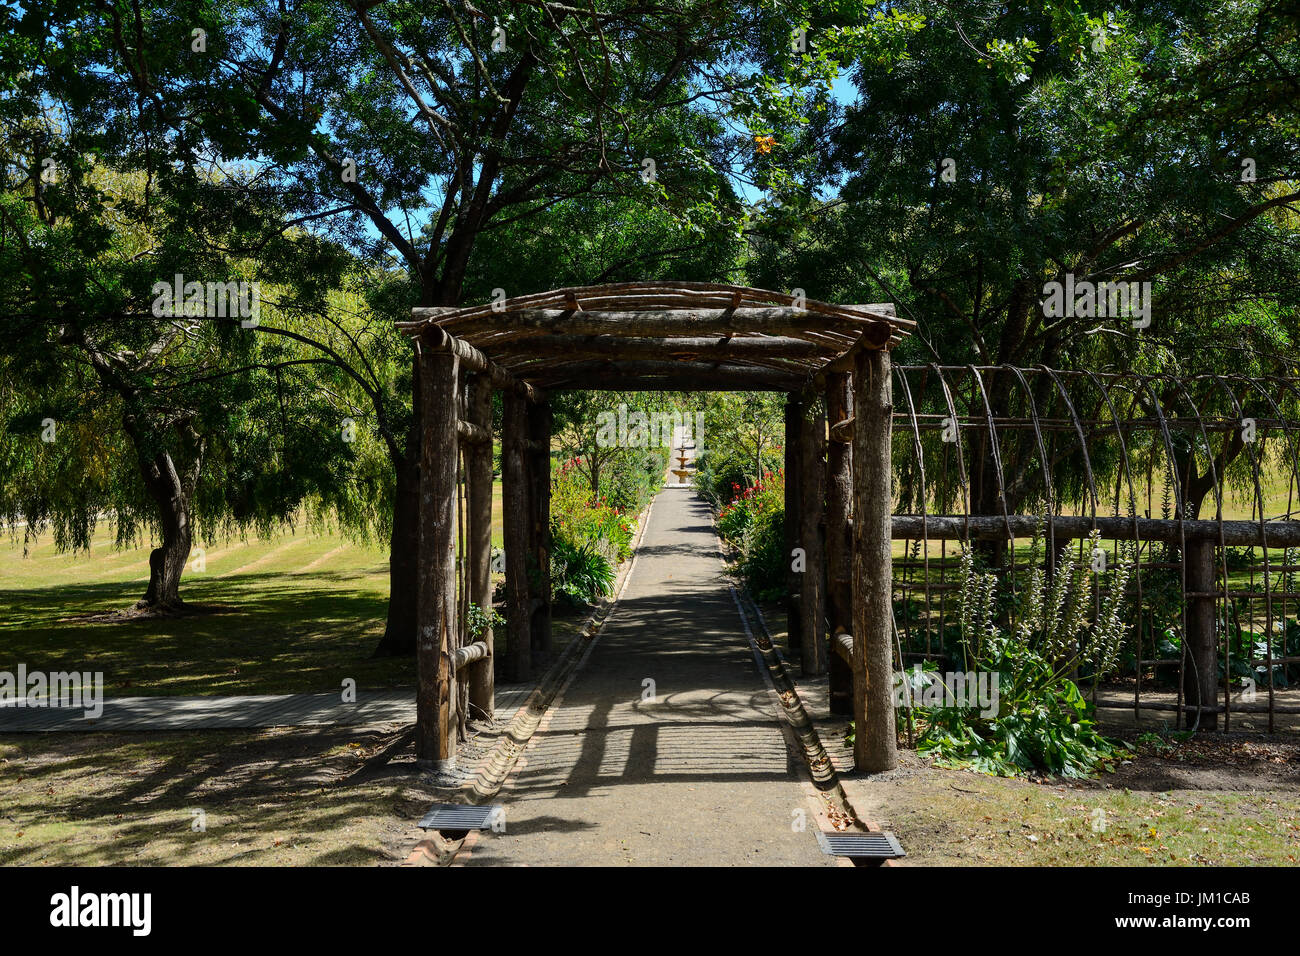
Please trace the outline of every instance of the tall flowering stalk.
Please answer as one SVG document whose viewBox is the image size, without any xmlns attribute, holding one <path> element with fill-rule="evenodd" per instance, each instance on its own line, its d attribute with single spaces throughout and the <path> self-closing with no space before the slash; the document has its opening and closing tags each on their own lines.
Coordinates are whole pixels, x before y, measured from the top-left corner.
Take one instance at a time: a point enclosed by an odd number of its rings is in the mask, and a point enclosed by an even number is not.
<svg viewBox="0 0 1300 956">
<path fill-rule="evenodd" d="M 1007 631 L 998 625 L 998 579 L 994 574 L 978 570 L 970 547 L 963 548 L 960 561 L 961 579 L 958 619 L 966 670 L 997 675 L 997 714 L 971 707 L 937 706 L 923 709 L 924 730 L 918 740 L 919 750 L 937 754 L 941 762 L 1005 776 L 1036 768 L 1075 777 L 1093 773 L 1118 754 L 1117 745 L 1095 731 L 1090 707 L 1071 677 L 1079 667 L 1092 667 L 1098 677 L 1116 664 L 1126 629 L 1123 610 L 1134 561 L 1131 549 L 1121 551 L 1109 572 L 1110 584 L 1095 620 L 1090 620 L 1090 605 L 1098 571 L 1107 566 L 1099 535 L 1095 532 L 1087 539 L 1089 560 L 1081 562 L 1067 547 L 1060 552 L 1052 578 L 1044 572 L 1041 530 L 1034 538 L 1023 608 Z"/>
</svg>

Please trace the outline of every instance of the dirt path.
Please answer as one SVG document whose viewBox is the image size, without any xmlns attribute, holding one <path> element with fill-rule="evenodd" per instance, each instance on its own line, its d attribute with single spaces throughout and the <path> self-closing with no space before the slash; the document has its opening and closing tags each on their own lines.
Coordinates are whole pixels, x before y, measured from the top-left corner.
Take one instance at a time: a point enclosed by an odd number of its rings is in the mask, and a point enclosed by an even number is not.
<svg viewBox="0 0 1300 956">
<path fill-rule="evenodd" d="M 586 661 L 535 736 L 502 800 L 506 810 L 506 833 L 484 834 L 465 861 L 471 865 L 835 865 L 818 847 L 812 803 L 805 790 L 799 756 L 788 750 L 771 698 L 748 647 L 725 579 L 707 507 L 688 489 L 665 489 L 656 499 L 628 586 Z M 795 830 L 794 821 L 806 818 L 806 829 Z"/>
</svg>

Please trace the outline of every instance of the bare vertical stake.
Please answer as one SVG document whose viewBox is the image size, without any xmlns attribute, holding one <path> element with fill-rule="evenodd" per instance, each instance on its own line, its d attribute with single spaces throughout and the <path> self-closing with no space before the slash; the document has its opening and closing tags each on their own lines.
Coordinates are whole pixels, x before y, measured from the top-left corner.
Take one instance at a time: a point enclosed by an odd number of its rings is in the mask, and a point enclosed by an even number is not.
<svg viewBox="0 0 1300 956">
<path fill-rule="evenodd" d="M 1218 672 L 1214 590 L 1216 585 L 1215 564 L 1215 545 L 1213 539 L 1197 538 L 1188 541 L 1185 551 L 1187 590 L 1196 596 L 1186 598 L 1186 644 L 1183 668 L 1184 697 L 1188 708 L 1186 722 L 1201 731 L 1217 730 L 1217 716 L 1213 710 L 1199 712 L 1199 724 L 1196 707 L 1214 708 L 1217 702 Z"/>
</svg>

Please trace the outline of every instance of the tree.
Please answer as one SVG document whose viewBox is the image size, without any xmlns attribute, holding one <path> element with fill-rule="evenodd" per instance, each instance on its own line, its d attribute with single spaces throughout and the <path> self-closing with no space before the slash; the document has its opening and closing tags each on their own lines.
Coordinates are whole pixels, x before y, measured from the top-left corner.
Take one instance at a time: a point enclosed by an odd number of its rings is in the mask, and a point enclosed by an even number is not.
<svg viewBox="0 0 1300 956">
<path fill-rule="evenodd" d="M 1047 2 L 1010 8 L 982 2 L 891 4 L 891 9 L 925 18 L 926 28 L 906 36 L 906 56 L 881 59 L 870 49 L 847 53 L 859 98 L 815 117 L 803 146 L 820 157 L 808 189 L 823 196 L 793 243 L 784 232 L 757 238 L 749 269 L 760 285 L 803 286 L 811 296 L 840 301 L 894 300 L 902 314 L 920 321 L 916 336 L 900 348 L 899 359 L 999 366 L 1010 364 L 1193 372 L 1224 363 L 1225 354 L 1247 357 L 1247 366 L 1295 348 L 1300 291 L 1290 279 L 1300 266 L 1294 203 L 1300 196 L 1300 111 L 1294 79 L 1300 67 L 1295 15 L 1273 1 L 1220 7 L 1195 3 L 1140 5 L 1118 12 L 1072 3 Z M 987 435 L 978 434 L 968 457 L 973 508 L 986 514 L 1019 509 L 1042 483 L 1033 435 L 1003 436 L 1003 470 L 1016 479 L 1001 487 Z M 1053 315 L 1045 306 L 1048 282 L 1152 283 L 1150 327 L 1134 328 L 1129 316 L 1099 315 L 1094 306 Z M 984 379 L 994 416 L 1023 415 L 1028 400 L 1011 374 L 989 371 Z M 1052 398 L 1047 379 L 1035 397 L 1041 406 Z"/>
<path fill-rule="evenodd" d="M 435 3 L 173 3 L 146 11 L 112 0 L 93 30 L 114 45 L 123 92 L 182 144 L 257 164 L 262 209 L 279 204 L 284 215 L 263 225 L 267 233 L 295 223 L 332 236 L 372 261 L 402 268 L 408 297 L 389 296 L 387 321 L 402 318 L 411 305 L 453 305 L 461 301 L 479 239 L 489 230 L 523 222 L 579 196 L 624 197 L 666 209 L 698 233 L 721 222 L 739 228 L 746 215 L 728 180 L 733 167 L 745 167 L 753 150 L 752 136 L 794 121 L 805 64 L 790 52 L 790 18 L 764 4 L 722 5 L 696 0 L 668 7 L 636 0 L 581 7 L 545 2 Z M 419 420 L 411 413 L 405 433 L 389 444 L 395 476 L 389 619 L 381 650 L 401 654 L 414 648 Z M 510 295 L 513 282 L 497 281 Z"/>
<path fill-rule="evenodd" d="M 707 447 L 715 471 L 721 470 L 722 462 L 733 461 L 757 481 L 765 473 L 764 457 L 778 448 L 784 433 L 784 404 L 782 398 L 771 392 L 752 392 L 744 393 L 723 392 L 711 394 L 705 405 L 702 445 Z"/>
<path fill-rule="evenodd" d="M 593 499 L 611 498 L 610 478 L 629 477 L 635 482 L 650 476 L 657 480 L 663 476 L 664 455 L 671 441 L 674 424 L 682 421 L 678 400 L 668 392 L 604 392 L 578 391 L 558 393 L 553 400 L 555 431 L 563 456 L 577 459 L 577 466 L 587 480 Z M 636 501 L 622 499 L 619 506 L 632 507 Z"/>
<path fill-rule="evenodd" d="M 250 262 L 229 252 L 242 226 L 239 215 L 203 219 L 192 214 L 221 186 L 225 173 L 214 162 L 183 164 L 176 143 L 151 138 L 152 128 L 115 111 L 114 87 L 93 80 L 103 49 L 77 28 L 76 14 L 52 24 L 33 4 L 17 19 L 5 9 L 4 81 L 10 94 L 0 102 L 0 141 L 6 161 L 0 176 L 0 313 L 8 348 L 0 359 L 6 385 L 0 397 L 0 517 L 13 527 L 25 519 L 28 538 L 52 523 L 58 548 L 86 548 L 101 515 L 112 518 L 120 546 L 133 542 L 147 526 L 159 544 L 150 554 L 150 577 L 140 608 L 168 612 L 181 608 L 180 580 L 198 529 L 267 529 L 290 520 L 310 494 L 323 495 L 335 506 L 343 467 L 326 464 L 319 437 L 327 407 L 316 388 L 286 373 L 321 361 L 314 356 L 294 356 L 252 334 L 261 304 L 257 287 L 228 282 L 249 278 Z M 326 275 L 347 258 L 325 252 L 314 266 Z M 293 273 L 302 286 L 304 259 L 299 241 Z M 283 242 L 264 245 L 269 261 L 284 253 Z"/>
</svg>

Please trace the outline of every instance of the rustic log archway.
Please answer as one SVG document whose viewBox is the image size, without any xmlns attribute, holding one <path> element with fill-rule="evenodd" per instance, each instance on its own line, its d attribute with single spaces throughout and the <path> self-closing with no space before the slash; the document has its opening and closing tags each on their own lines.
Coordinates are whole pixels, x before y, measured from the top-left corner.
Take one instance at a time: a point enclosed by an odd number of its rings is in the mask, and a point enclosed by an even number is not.
<svg viewBox="0 0 1300 956">
<path fill-rule="evenodd" d="M 551 419 L 547 393 L 557 390 L 783 391 L 800 418 L 810 409 L 824 409 L 799 423 L 799 449 L 789 449 L 787 492 L 789 551 L 801 547 L 804 561 L 791 619 L 806 674 L 830 672 L 832 707 L 856 717 L 855 760 L 860 770 L 879 771 L 897 766 L 892 697 L 891 439 L 892 407 L 890 351 L 914 324 L 896 317 L 892 304 L 839 305 L 754 288 L 700 283 L 642 282 L 562 289 L 462 308 L 415 308 L 410 322 L 398 323 L 416 345 L 419 373 L 416 389 L 423 420 L 419 509 L 417 761 L 440 771 L 454 766 L 458 733 L 469 713 L 494 714 L 493 658 L 500 652 L 506 673 L 516 680 L 531 676 L 533 652 L 549 650 L 549 458 Z M 476 641 L 468 640 L 467 605 L 490 601 L 491 435 L 491 390 L 503 392 L 504 563 L 508 622 L 503 648 L 489 630 Z M 827 446 L 828 430 L 852 435 L 852 445 Z M 856 516 L 849 542 L 843 530 L 849 513 Z M 836 544 L 828 567 L 826 535 Z"/>
</svg>

